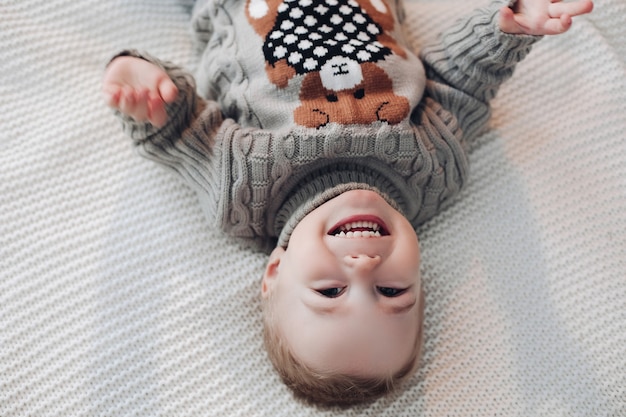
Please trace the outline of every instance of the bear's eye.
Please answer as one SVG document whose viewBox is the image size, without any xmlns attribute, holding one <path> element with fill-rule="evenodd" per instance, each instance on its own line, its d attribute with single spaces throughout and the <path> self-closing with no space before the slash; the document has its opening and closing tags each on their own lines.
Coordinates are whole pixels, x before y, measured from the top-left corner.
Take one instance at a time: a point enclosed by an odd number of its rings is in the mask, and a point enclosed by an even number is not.
<svg viewBox="0 0 626 417">
<path fill-rule="evenodd" d="M 329 103 L 330 102 L 337 102 L 338 100 L 338 98 L 336 94 L 328 94 L 326 97 Z"/>
<path fill-rule="evenodd" d="M 356 99 L 361 99 L 365 96 L 365 92 L 363 88 L 356 90 L 353 94 Z"/>
</svg>

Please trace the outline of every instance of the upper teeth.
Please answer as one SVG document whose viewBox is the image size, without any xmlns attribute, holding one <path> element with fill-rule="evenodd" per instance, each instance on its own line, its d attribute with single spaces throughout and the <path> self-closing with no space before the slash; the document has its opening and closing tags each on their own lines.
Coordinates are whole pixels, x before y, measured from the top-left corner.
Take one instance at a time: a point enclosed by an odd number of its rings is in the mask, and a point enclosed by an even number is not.
<svg viewBox="0 0 626 417">
<path fill-rule="evenodd" d="M 377 237 L 381 236 L 380 229 L 380 225 L 374 222 L 368 221 L 357 221 L 353 222 L 347 223 L 339 227 L 338 232 L 334 235 L 340 237 L 354 238 L 361 237 Z M 365 230 L 351 230 L 353 229 L 367 229 Z"/>
</svg>

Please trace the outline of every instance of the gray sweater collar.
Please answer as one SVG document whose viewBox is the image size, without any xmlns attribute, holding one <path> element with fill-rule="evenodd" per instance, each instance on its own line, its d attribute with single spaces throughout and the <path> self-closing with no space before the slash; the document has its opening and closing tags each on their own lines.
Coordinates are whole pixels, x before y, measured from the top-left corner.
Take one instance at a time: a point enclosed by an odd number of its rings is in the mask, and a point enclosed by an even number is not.
<svg viewBox="0 0 626 417">
<path fill-rule="evenodd" d="M 301 183 L 282 205 L 274 221 L 274 229 L 278 237 L 278 246 L 286 248 L 294 229 L 305 216 L 326 202 L 348 191 L 360 189 L 375 191 L 394 208 L 404 214 L 405 213 L 403 199 L 400 192 L 396 190 L 389 180 L 374 171 L 364 168 L 330 172 L 320 175 Z"/>
</svg>

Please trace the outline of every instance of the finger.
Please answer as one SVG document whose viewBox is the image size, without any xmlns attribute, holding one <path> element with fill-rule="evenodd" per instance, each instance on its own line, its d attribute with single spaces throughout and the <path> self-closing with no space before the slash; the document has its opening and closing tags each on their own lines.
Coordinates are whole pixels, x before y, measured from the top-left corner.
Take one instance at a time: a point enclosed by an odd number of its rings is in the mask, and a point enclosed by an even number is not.
<svg viewBox="0 0 626 417">
<path fill-rule="evenodd" d="M 128 114 L 134 109 L 135 102 L 134 95 L 134 90 L 127 86 L 122 86 L 120 89 L 119 101 L 118 102 L 118 107 L 121 112 Z"/>
<path fill-rule="evenodd" d="M 548 8 L 549 15 L 554 18 L 557 18 L 565 14 L 571 16 L 576 16 L 589 13 L 593 10 L 593 2 L 590 0 L 581 0 L 573 2 L 555 2 L 550 4 Z"/>
<path fill-rule="evenodd" d="M 133 115 L 133 118 L 138 121 L 144 121 L 148 120 L 149 112 L 149 107 L 148 103 L 149 97 L 149 92 L 146 88 L 142 88 L 135 91 L 135 107 Z"/>
<path fill-rule="evenodd" d="M 175 101 L 178 95 L 178 90 L 176 86 L 169 77 L 163 77 L 159 82 L 157 86 L 158 93 L 162 99 L 166 103 L 171 103 Z"/>
<path fill-rule="evenodd" d="M 514 34 L 523 33 L 523 30 L 518 23 L 515 16 L 514 12 L 509 7 L 505 6 L 500 9 L 499 18 L 499 24 L 500 30 L 506 33 Z"/>
<path fill-rule="evenodd" d="M 119 110 L 125 114 L 131 117 L 138 122 L 142 122 L 146 120 L 147 116 L 147 108 L 145 100 L 141 102 L 142 93 L 136 91 L 130 87 L 123 87 L 119 105 Z"/>
<path fill-rule="evenodd" d="M 544 34 L 549 35 L 554 35 L 563 33 L 567 31 L 571 27 L 572 21 L 571 16 L 565 14 L 560 16 L 560 18 L 551 19 L 547 20 L 544 26 Z"/>
<path fill-rule="evenodd" d="M 148 102 L 148 121 L 156 127 L 162 127 L 166 123 L 168 118 L 165 106 L 160 96 L 156 95 L 150 95 Z"/>
<path fill-rule="evenodd" d="M 121 88 L 117 85 L 109 84 L 105 84 L 102 89 L 106 105 L 112 108 L 117 109 L 119 106 L 120 97 L 121 93 Z"/>
</svg>

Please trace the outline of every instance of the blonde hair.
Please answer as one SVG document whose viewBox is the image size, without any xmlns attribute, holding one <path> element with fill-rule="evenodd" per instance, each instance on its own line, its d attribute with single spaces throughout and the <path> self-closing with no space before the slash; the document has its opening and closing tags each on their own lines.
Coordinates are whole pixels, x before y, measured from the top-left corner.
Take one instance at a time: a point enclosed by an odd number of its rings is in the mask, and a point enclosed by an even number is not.
<svg viewBox="0 0 626 417">
<path fill-rule="evenodd" d="M 345 407 L 361 403 L 370 402 L 391 392 L 412 375 L 419 364 L 422 348 L 424 295 L 422 290 L 419 313 L 421 317 L 420 324 L 411 356 L 405 365 L 396 373 L 377 377 L 366 377 L 318 371 L 304 364 L 297 359 L 279 331 L 275 318 L 271 293 L 263 301 L 264 344 L 271 362 L 285 384 L 291 389 L 295 396 L 309 403 L 326 406 L 338 406 Z"/>
</svg>

